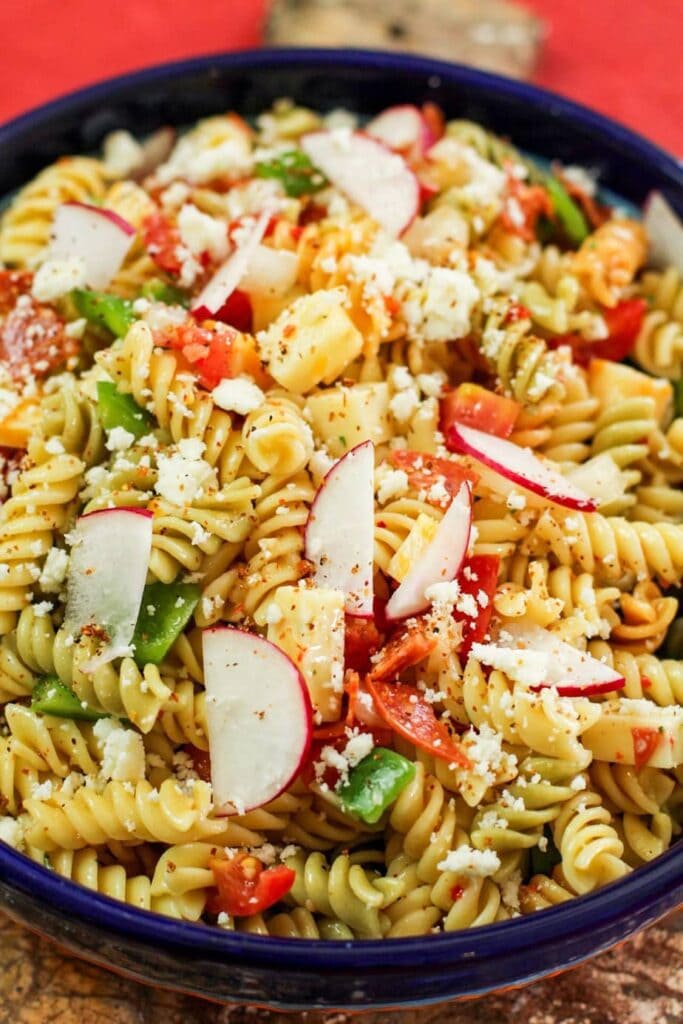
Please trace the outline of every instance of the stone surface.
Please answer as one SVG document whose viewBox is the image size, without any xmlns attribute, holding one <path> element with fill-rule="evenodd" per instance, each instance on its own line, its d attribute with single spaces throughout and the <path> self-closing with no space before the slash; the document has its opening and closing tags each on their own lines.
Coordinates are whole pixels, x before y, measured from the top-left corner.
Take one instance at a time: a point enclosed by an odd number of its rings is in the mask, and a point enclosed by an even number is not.
<svg viewBox="0 0 683 1024">
<path fill-rule="evenodd" d="M 679 916 L 659 925 L 573 971 L 519 990 L 460 1004 L 444 1004 L 417 1011 L 368 1013 L 359 1018 L 364 1024 L 552 1024 L 680 1024 L 683 1019 L 683 919 Z M 352 1016 L 342 1013 L 283 1014 L 244 1007 L 220 1007 L 192 998 L 144 987 L 59 953 L 54 945 L 13 924 L 0 914 L 0 1024 L 219 1024 L 349 1024 Z"/>
</svg>

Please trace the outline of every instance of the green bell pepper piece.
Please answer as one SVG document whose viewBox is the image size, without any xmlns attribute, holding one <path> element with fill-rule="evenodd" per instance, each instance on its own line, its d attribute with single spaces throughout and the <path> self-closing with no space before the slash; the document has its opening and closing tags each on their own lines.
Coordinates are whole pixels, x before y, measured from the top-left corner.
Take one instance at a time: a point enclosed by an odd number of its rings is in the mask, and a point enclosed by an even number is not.
<svg viewBox="0 0 683 1024">
<path fill-rule="evenodd" d="M 197 585 L 178 583 L 167 584 L 156 582 L 145 586 L 140 610 L 133 637 L 134 657 L 139 666 L 149 663 L 157 664 L 161 662 L 184 628 L 198 603 L 201 591 Z"/>
<path fill-rule="evenodd" d="M 114 383 L 106 381 L 97 381 L 98 405 L 98 415 L 105 430 L 111 430 L 117 427 L 122 427 L 138 439 L 148 433 L 153 425 L 153 419 L 149 412 L 140 407 L 131 396 L 118 391 Z"/>
<path fill-rule="evenodd" d="M 80 315 L 96 326 L 104 329 L 119 337 L 124 337 L 135 319 L 131 301 L 107 293 L 80 289 L 74 289 L 71 294 L 75 305 Z"/>
<path fill-rule="evenodd" d="M 546 825 L 544 829 L 544 835 L 547 841 L 546 849 L 542 850 L 537 846 L 532 847 L 530 851 L 530 868 L 532 877 L 537 874 L 550 875 L 554 867 L 561 862 L 562 858 L 554 842 L 550 828 Z"/>
<path fill-rule="evenodd" d="M 576 246 L 580 245 L 591 232 L 583 213 L 579 206 L 575 203 L 559 180 L 551 175 L 545 179 L 545 185 L 550 195 L 554 210 L 569 240 Z"/>
<path fill-rule="evenodd" d="M 153 278 L 142 285 L 141 292 L 141 296 L 150 300 L 162 302 L 171 305 L 179 305 L 185 307 L 189 306 L 189 300 L 186 294 L 178 288 L 160 278 Z"/>
<path fill-rule="evenodd" d="M 305 194 L 315 193 L 325 187 L 327 183 L 327 179 L 311 162 L 307 155 L 302 150 L 294 149 L 278 155 L 269 161 L 258 162 L 255 166 L 255 172 L 258 177 L 279 180 L 288 196 L 297 198 Z"/>
<path fill-rule="evenodd" d="M 415 764 L 396 752 L 382 747 L 376 747 L 351 770 L 348 780 L 338 793 L 345 810 L 369 824 L 375 824 L 415 775 Z"/>
<path fill-rule="evenodd" d="M 31 709 L 37 712 L 58 717 L 89 721 L 95 721 L 101 718 L 110 717 L 106 714 L 87 707 L 85 707 L 73 691 L 56 677 L 48 676 L 39 680 L 34 689 L 32 695 Z"/>
<path fill-rule="evenodd" d="M 679 417 L 683 416 L 683 378 L 672 381 L 674 390 L 674 416 Z"/>
</svg>

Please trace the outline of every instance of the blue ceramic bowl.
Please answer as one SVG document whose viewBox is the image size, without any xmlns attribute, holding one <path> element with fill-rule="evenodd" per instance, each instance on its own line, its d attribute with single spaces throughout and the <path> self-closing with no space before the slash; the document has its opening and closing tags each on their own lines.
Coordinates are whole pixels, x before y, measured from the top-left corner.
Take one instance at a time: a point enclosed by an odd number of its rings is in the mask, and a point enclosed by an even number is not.
<svg viewBox="0 0 683 1024">
<path fill-rule="evenodd" d="M 13 917 L 84 958 L 139 980 L 227 1002 L 246 1002 L 288 1009 L 405 1007 L 476 995 L 527 982 L 576 965 L 656 920 L 683 900 L 683 844 L 628 877 L 591 895 L 532 916 L 453 934 L 402 940 L 323 943 L 239 935 L 167 919 L 121 905 L 61 879 L 0 843 L 0 906 Z M 639 205 L 651 189 L 660 189 L 683 216 L 683 174 L 678 161 L 615 122 L 538 88 L 455 65 L 408 56 L 360 51 L 278 50 L 214 56 L 158 67 L 118 78 L 59 99 L 0 128 L 0 195 L 10 192 L 59 155 L 95 149 L 110 130 L 123 127 L 141 135 L 163 124 L 186 124 L 202 116 L 232 108 L 246 115 L 255 114 L 283 95 L 321 109 L 343 106 L 367 115 L 394 103 L 433 100 L 450 116 L 478 120 L 533 153 L 595 168 L 604 186 Z"/>
</svg>

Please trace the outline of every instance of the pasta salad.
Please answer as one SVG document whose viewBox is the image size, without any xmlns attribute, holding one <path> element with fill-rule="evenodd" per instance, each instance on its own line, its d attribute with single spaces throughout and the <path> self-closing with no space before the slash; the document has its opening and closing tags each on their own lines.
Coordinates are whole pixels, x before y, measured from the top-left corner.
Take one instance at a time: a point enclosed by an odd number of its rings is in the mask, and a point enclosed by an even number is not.
<svg viewBox="0 0 683 1024">
<path fill-rule="evenodd" d="M 391 107 L 365 123 L 342 109 L 322 115 L 283 100 L 250 123 L 233 113 L 206 118 L 179 135 L 165 128 L 142 143 L 123 131 L 106 137 L 102 155 L 63 157 L 14 196 L 0 221 L 0 439 L 4 496 L 0 519 L 0 838 L 57 874 L 139 908 L 240 932 L 323 939 L 401 937 L 484 925 L 556 905 L 621 878 L 664 852 L 680 833 L 683 801 L 683 672 L 678 597 L 683 575 L 683 229 L 662 195 L 651 196 L 644 215 L 609 204 L 585 169 L 535 161 L 477 123 L 447 119 L 435 105 Z"/>
</svg>

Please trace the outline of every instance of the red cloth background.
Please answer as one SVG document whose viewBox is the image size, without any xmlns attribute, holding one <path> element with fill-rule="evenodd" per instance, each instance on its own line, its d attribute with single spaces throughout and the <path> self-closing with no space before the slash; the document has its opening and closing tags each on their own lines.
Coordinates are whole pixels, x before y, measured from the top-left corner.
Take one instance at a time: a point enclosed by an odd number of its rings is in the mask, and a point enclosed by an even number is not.
<svg viewBox="0 0 683 1024">
<path fill-rule="evenodd" d="M 104 4 L 86 0 L 0 0 L 0 38 L 3 43 L 0 64 L 0 121 L 79 86 L 124 71 L 185 56 L 258 45 L 266 0 L 112 0 Z M 682 84 L 683 2 L 676 0 L 538 0 L 525 0 L 526 4 L 544 18 L 550 29 L 536 81 L 603 111 L 633 127 L 670 150 L 683 154 Z"/>
</svg>

